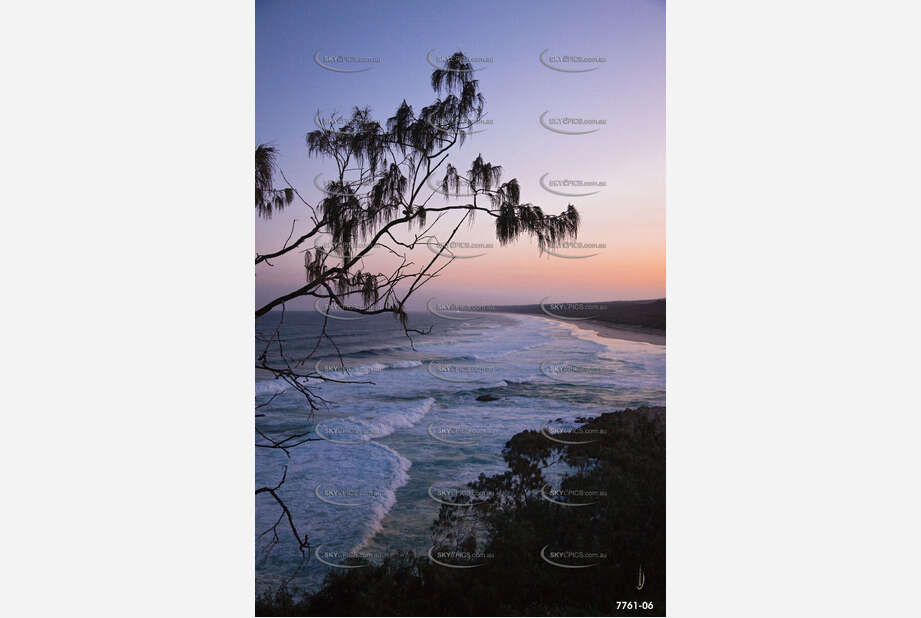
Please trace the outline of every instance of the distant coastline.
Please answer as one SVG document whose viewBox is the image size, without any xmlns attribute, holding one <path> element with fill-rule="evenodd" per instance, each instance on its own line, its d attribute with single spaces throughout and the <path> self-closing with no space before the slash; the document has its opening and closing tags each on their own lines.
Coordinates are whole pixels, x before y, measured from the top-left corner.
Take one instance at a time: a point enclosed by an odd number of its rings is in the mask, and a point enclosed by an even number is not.
<svg viewBox="0 0 921 618">
<path fill-rule="evenodd" d="M 543 316 L 549 319 L 557 320 L 579 327 L 593 330 L 601 337 L 649 343 L 656 345 L 666 345 L 666 335 L 664 330 L 620 324 L 609 323 L 594 319 L 589 319 L 577 321 L 558 318 L 550 316 Z"/>
<path fill-rule="evenodd" d="M 666 299 L 652 299 L 650 300 L 571 303 L 545 303 L 533 305 L 520 305 L 498 306 L 480 311 L 511 314 L 526 314 L 539 316 L 595 331 L 601 337 L 643 342 L 659 345 L 666 345 Z"/>
</svg>

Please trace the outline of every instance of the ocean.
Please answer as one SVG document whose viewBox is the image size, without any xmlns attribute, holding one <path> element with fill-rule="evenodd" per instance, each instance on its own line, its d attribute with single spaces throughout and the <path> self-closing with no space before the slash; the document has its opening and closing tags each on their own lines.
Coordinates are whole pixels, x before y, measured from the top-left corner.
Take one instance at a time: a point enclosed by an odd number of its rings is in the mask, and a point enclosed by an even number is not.
<svg viewBox="0 0 921 618">
<path fill-rule="evenodd" d="M 269 494 L 256 495 L 256 593 L 287 583 L 304 591 L 317 590 L 327 573 L 355 553 L 374 561 L 395 550 L 410 550 L 422 555 L 432 546 L 431 527 L 442 501 L 450 502 L 472 479 L 506 470 L 501 451 L 508 439 L 524 429 L 544 430 L 547 435 L 571 429 L 577 419 L 643 405 L 665 405 L 665 346 L 602 337 L 578 324 L 535 316 L 491 313 L 459 315 L 452 320 L 425 313 L 410 313 L 408 326 L 432 332 L 407 338 L 398 320 L 389 314 L 354 320 L 329 319 L 326 330 L 335 345 L 325 338 L 317 343 L 324 316 L 312 311 L 288 312 L 279 330 L 288 359 L 300 359 L 317 349 L 298 369 L 344 382 L 312 381 L 310 385 L 323 400 L 321 410 L 312 415 L 301 392 L 257 370 L 256 383 L 256 430 L 274 439 L 309 432 L 308 438 L 320 438 L 290 449 L 289 456 L 279 449 L 255 448 L 256 487 L 277 486 L 287 465 L 287 478 L 277 492 L 287 504 L 299 533 L 309 535 L 312 550 L 304 561 L 286 520 L 278 524 L 275 544 L 272 532 L 258 536 L 278 521 L 283 512 Z M 256 352 L 261 353 L 280 320 L 273 312 L 256 322 Z M 499 399 L 477 402 L 477 397 L 488 394 Z M 267 443 L 257 432 L 256 444 Z"/>
</svg>

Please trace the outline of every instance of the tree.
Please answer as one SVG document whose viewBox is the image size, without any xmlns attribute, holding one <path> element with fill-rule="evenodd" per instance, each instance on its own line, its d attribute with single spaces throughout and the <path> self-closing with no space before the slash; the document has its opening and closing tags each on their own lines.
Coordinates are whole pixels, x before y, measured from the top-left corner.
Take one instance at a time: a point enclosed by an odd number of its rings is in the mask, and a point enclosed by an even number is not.
<svg viewBox="0 0 921 618">
<path fill-rule="evenodd" d="M 258 214 L 264 218 L 271 218 L 273 210 L 280 211 L 293 202 L 294 192 L 292 188 L 275 189 L 273 182 L 276 165 L 277 150 L 271 146 L 261 144 L 256 148 L 255 157 L 255 207 Z"/>
<path fill-rule="evenodd" d="M 333 160 L 337 175 L 325 185 L 325 197 L 314 207 L 292 187 L 275 188 L 275 172 L 288 182 L 277 165 L 275 148 L 262 144 L 256 148 L 255 209 L 264 219 L 289 206 L 296 196 L 310 212 L 310 226 L 292 242 L 294 228 L 280 249 L 254 258 L 258 266 L 299 249 L 303 252 L 306 283 L 256 309 L 256 319 L 276 308 L 281 309 L 281 318 L 273 333 L 259 342 L 264 344 L 255 366 L 284 381 L 303 395 L 311 415 L 323 404 L 316 390 L 321 383 L 335 379 L 301 369 L 308 358 L 288 359 L 281 330 L 286 302 L 309 296 L 345 312 L 367 315 L 390 313 L 399 319 L 407 337 L 429 332 L 408 327 L 405 306 L 410 297 L 454 260 L 446 248 L 465 221 L 470 223 L 479 212 L 494 219 L 496 238 L 504 246 L 524 235 L 537 239 L 540 250 L 563 240 L 576 238 L 580 222 L 577 210 L 570 204 L 560 215 L 546 215 L 540 206 L 520 202 L 520 185 L 515 178 L 502 183 L 503 168 L 478 155 L 464 173 L 446 161 L 454 147 L 463 144 L 473 126 L 483 118 L 485 103 L 470 63 L 459 51 L 431 75 L 431 85 L 438 99 L 417 112 L 405 100 L 383 125 L 372 118 L 370 109 L 355 107 L 349 119 L 333 115 L 320 121 L 320 128 L 305 135 L 309 155 Z M 417 267 L 408 254 L 424 242 L 431 247 L 432 227 L 448 215 L 460 215 L 446 240 L 437 242 L 433 257 Z M 308 432 L 279 437 L 268 436 L 257 428 L 259 447 L 287 450 L 315 439 Z M 256 493 L 269 493 L 283 510 L 272 531 L 277 543 L 277 526 L 286 518 L 303 551 L 309 547 L 308 538 L 299 536 L 291 514 L 276 492 L 284 481 L 286 469 L 278 486 L 260 488 Z M 399 264 L 387 272 L 366 270 L 363 259 L 374 248 L 385 249 Z M 330 340 L 325 317 L 314 352 L 325 337 Z M 465 204 L 446 204 L 461 197 L 472 198 Z M 434 197 L 444 198 L 445 204 L 432 204 Z"/>
</svg>

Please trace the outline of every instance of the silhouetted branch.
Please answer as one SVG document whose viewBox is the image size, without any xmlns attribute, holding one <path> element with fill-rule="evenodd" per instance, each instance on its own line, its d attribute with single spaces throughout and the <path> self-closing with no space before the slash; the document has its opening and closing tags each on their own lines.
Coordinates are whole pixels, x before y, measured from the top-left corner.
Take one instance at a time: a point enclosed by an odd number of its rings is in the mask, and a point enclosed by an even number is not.
<svg viewBox="0 0 921 618">
<path fill-rule="evenodd" d="M 300 552 L 304 555 L 304 551 L 310 548 L 308 535 L 303 535 L 303 540 L 296 527 L 290 511 L 285 503 L 276 492 L 285 483 L 287 471 L 287 466 L 285 466 L 281 481 L 274 487 L 263 487 L 256 490 L 254 494 L 269 493 L 282 509 L 283 516 L 287 518 L 291 530 L 298 543 Z M 275 544 L 278 540 L 277 535 L 277 527 L 282 521 L 281 515 L 274 525 L 268 529 L 273 531 Z M 264 532 L 260 536 L 266 534 Z"/>
<path fill-rule="evenodd" d="M 349 118 L 333 115 L 305 136 L 308 154 L 332 160 L 337 171 L 324 186 L 325 196 L 315 207 L 302 198 L 275 163 L 276 150 L 262 144 L 256 150 L 256 210 L 266 219 L 298 198 L 311 211 L 311 227 L 295 238 L 296 219 L 280 249 L 256 256 L 255 264 L 272 265 L 270 261 L 298 250 L 304 254 L 304 284 L 267 302 L 254 311 L 257 319 L 281 306 L 281 317 L 270 334 L 256 335 L 262 348 L 256 359 L 256 368 L 273 376 L 304 397 L 309 412 L 306 422 L 327 403 L 316 388 L 327 382 L 356 383 L 351 380 L 338 380 L 304 368 L 325 340 L 332 346 L 344 371 L 346 367 L 339 347 L 327 330 L 329 315 L 325 317 L 310 351 L 294 359 L 287 343 L 295 337 L 285 337 L 286 302 L 305 297 L 325 301 L 327 309 L 365 316 L 389 313 L 397 317 L 414 350 L 413 334 L 428 335 L 432 328 L 410 328 L 406 308 L 409 299 L 455 260 L 447 248 L 464 222 L 472 223 L 477 212 L 486 213 L 494 223 L 496 237 L 503 246 L 523 236 L 535 237 L 541 250 L 563 238 L 575 238 L 580 224 L 578 213 L 570 204 L 560 215 L 545 215 L 540 206 L 520 202 L 520 188 L 516 178 L 501 184 L 503 167 L 477 156 L 463 174 L 447 161 L 453 148 L 464 143 L 470 129 L 483 118 L 485 102 L 468 61 L 459 51 L 431 75 L 431 86 L 439 98 L 416 112 L 405 100 L 383 124 L 373 119 L 369 108 L 354 108 Z M 445 242 L 432 246 L 433 256 L 416 264 L 408 254 L 428 239 L 434 226 L 454 213 L 462 214 Z M 290 449 L 316 440 L 306 428 L 283 438 L 270 436 L 257 426 L 257 447 L 282 450 L 290 459 Z M 276 488 L 260 488 L 256 493 L 269 493 L 282 508 L 282 514 L 270 529 L 276 544 L 278 526 L 286 517 L 303 554 L 308 538 L 299 536 L 290 512 L 275 491 L 285 482 L 287 468 Z M 376 247 L 384 250 L 399 263 L 384 272 L 365 271 L 365 257 Z M 429 206 L 436 194 L 448 199 L 472 196 L 472 203 Z M 276 170 L 289 186 L 278 190 L 272 182 Z M 304 247 L 305 241 L 322 239 L 329 244 Z M 278 392 L 256 408 L 265 408 L 278 396 Z M 443 174 L 437 189 L 429 185 Z"/>
</svg>

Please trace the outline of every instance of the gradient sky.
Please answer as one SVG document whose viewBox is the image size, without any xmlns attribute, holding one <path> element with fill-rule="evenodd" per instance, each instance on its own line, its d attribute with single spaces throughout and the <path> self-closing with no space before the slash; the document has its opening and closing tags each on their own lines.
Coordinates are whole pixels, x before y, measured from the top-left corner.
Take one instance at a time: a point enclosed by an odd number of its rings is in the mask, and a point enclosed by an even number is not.
<svg viewBox="0 0 921 618">
<path fill-rule="evenodd" d="M 571 202 L 583 215 L 579 242 L 606 244 L 604 249 L 561 252 L 570 255 L 599 253 L 583 260 L 539 255 L 536 242 L 523 237 L 513 246 L 499 248 L 491 218 L 480 215 L 472 228 L 463 227 L 454 240 L 494 245 L 492 249 L 457 254 L 486 253 L 473 259 L 458 259 L 416 295 L 415 309 L 433 297 L 445 303 L 474 304 L 536 303 L 548 296 L 553 301 L 597 301 L 665 297 L 665 8 L 663 0 L 556 2 L 457 2 L 416 0 L 397 2 L 296 2 L 256 1 L 256 143 L 271 143 L 280 150 L 279 165 L 309 203 L 316 205 L 323 196 L 313 183 L 316 174 L 329 175 L 335 168 L 329 160 L 308 158 L 303 137 L 315 127 L 314 114 L 347 113 L 356 105 L 370 106 L 376 119 L 384 124 L 404 98 L 417 111 L 434 100 L 427 53 L 445 57 L 459 50 L 471 58 L 490 58 L 477 73 L 491 125 L 455 150 L 449 161 L 463 171 L 478 154 L 504 168 L 502 182 L 516 177 L 521 184 L 521 201 L 540 205 L 547 213 L 559 213 Z M 304 284 L 303 255 L 297 254 L 257 267 L 256 298 L 258 305 Z M 306 221 L 305 210 L 297 201 L 283 214 L 256 220 L 256 252 L 280 248 L 291 230 L 292 220 Z M 607 125 L 589 135 L 561 135 L 544 129 L 537 119 L 547 110 L 547 115 L 605 119 Z M 539 178 L 549 172 L 547 179 L 574 179 L 606 182 L 600 193 L 586 197 L 562 197 L 543 190 Z M 370 71 L 342 74 L 323 69 L 313 61 L 318 49 L 322 54 L 381 58 L 372 65 Z M 545 48 L 548 54 L 607 58 L 600 65 L 558 65 L 600 68 L 588 73 L 565 73 L 547 69 L 538 59 Z M 384 263 L 373 256 L 365 262 L 369 270 Z M 297 301 L 288 308 L 310 308 L 310 301 Z"/>
</svg>

